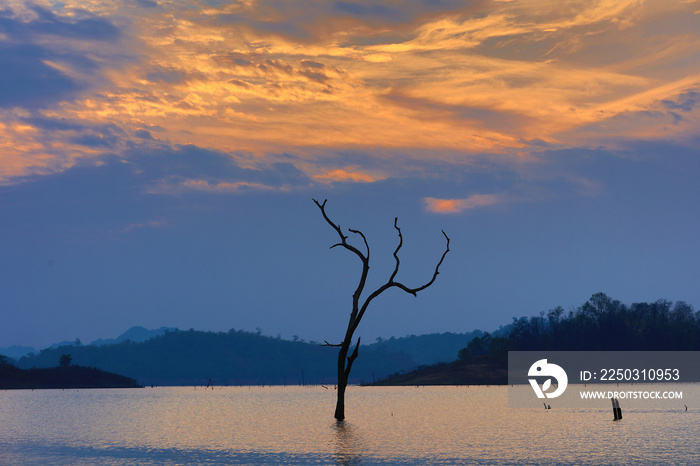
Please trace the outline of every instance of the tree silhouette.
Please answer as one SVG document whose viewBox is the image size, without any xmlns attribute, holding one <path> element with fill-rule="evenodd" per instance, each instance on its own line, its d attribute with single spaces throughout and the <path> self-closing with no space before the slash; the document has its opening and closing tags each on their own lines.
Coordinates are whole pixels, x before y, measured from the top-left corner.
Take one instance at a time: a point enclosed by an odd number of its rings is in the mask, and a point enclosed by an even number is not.
<svg viewBox="0 0 700 466">
<path fill-rule="evenodd" d="M 71 365 L 73 357 L 69 354 L 62 354 L 59 360 L 59 366 L 62 367 L 68 367 Z"/>
<path fill-rule="evenodd" d="M 347 242 L 348 238 L 339 225 L 330 220 L 325 210 L 326 200 L 321 203 L 313 198 L 314 203 L 318 206 L 325 220 L 338 234 L 340 242 L 333 245 L 330 249 L 340 246 L 355 254 L 363 264 L 359 282 L 352 299 L 352 309 L 344 339 L 338 344 L 331 344 L 326 341 L 324 345 L 339 347 L 337 372 L 337 401 L 334 417 L 338 420 L 343 420 L 345 416 L 345 393 L 352 365 L 358 356 L 360 341 L 359 337 L 352 353 L 348 356 L 352 342 L 353 336 L 370 303 L 381 294 L 392 287 L 396 287 L 415 296 L 421 291 L 432 285 L 435 281 L 439 273 L 439 269 L 449 251 L 450 238 L 442 231 L 446 241 L 446 248 L 435 268 L 432 278 L 427 283 L 415 288 L 410 288 L 399 282 L 395 281 L 400 265 L 399 252 L 403 244 L 402 232 L 398 226 L 398 218 L 394 218 L 394 225 L 399 239 L 398 244 L 393 254 L 395 261 L 395 267 L 388 281 L 372 292 L 362 301 L 362 297 L 369 271 L 370 248 L 367 240 L 363 233 L 358 230 L 348 229 L 348 231 L 359 236 L 364 244 L 365 252 Z"/>
<path fill-rule="evenodd" d="M 700 312 L 694 314 L 693 306 L 683 301 L 677 301 L 674 305 L 670 300 L 660 299 L 651 303 L 642 302 L 626 305 L 600 292 L 592 295 L 587 302 L 566 314 L 561 306 L 539 316 L 514 318 L 508 337 L 513 350 L 522 351 L 696 351 L 700 348 Z M 460 350 L 462 354 L 469 354 L 469 351 Z"/>
</svg>

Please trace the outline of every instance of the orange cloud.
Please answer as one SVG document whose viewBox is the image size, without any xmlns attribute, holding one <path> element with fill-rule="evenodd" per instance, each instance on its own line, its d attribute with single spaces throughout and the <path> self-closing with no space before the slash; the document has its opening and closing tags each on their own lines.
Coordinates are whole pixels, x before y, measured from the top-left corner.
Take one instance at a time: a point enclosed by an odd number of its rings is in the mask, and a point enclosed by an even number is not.
<svg viewBox="0 0 700 466">
<path fill-rule="evenodd" d="M 311 1 L 311 6 L 300 7 L 297 2 L 239 2 L 198 10 L 173 2 L 149 9 L 132 4 L 118 13 L 129 25 L 119 41 L 81 43 L 70 37 L 51 36 L 51 45 L 62 51 L 44 64 L 60 75 L 86 84 L 68 98 L 54 101 L 34 111 L 42 118 L 119 128 L 127 136 L 144 127 L 159 127 L 158 140 L 173 144 L 190 144 L 227 153 L 252 153 L 251 165 L 265 166 L 271 154 L 294 153 L 296 166 L 320 182 L 371 182 L 382 178 L 363 167 L 334 169 L 320 153 L 354 148 L 388 158 L 400 151 L 405 158 L 463 164 L 475 153 L 521 153 L 540 150 L 526 141 L 539 140 L 556 147 L 612 145 L 611 140 L 691 137 L 698 132 L 698 111 L 682 109 L 672 116 L 663 106 L 700 85 L 700 64 L 694 58 L 700 44 L 700 33 L 688 19 L 698 7 L 689 2 L 639 2 L 635 0 L 561 0 L 553 9 L 551 0 L 475 2 L 470 8 L 408 12 L 403 21 L 337 15 L 326 1 Z M 126 139 L 112 146 L 76 147 L 69 132 L 23 130 L 21 117 L 0 113 L 0 134 L 10 141 L 0 172 L 5 179 L 43 169 L 69 167 L 76 158 L 116 152 L 128 145 Z M 78 66 L 60 62 L 60 57 L 86 54 L 99 58 L 99 74 L 89 75 Z M 383 176 L 399 176 L 408 164 L 398 158 L 383 165 Z M 102 2 L 83 6 L 106 19 L 118 14 Z M 195 189 L 237 190 L 243 186 L 200 187 Z M 452 209 L 472 208 L 458 201 Z M 130 56 L 125 62 L 108 58 Z M 678 24 L 672 32 L 664 24 Z"/>
<path fill-rule="evenodd" d="M 313 176 L 314 179 L 325 182 L 344 182 L 348 181 L 357 182 L 375 182 L 384 179 L 384 177 L 361 172 L 357 170 L 351 171 L 344 169 L 336 169 L 326 172 L 326 173 Z"/>
<path fill-rule="evenodd" d="M 250 182 L 222 182 L 213 184 L 205 180 L 187 180 L 181 184 L 186 188 L 210 192 L 236 192 L 246 188 L 262 190 L 270 190 L 274 188 L 260 183 Z"/>
<path fill-rule="evenodd" d="M 430 197 L 424 198 L 425 205 L 428 211 L 436 213 L 458 213 L 467 210 L 503 203 L 505 199 L 503 195 L 493 194 L 476 194 L 464 199 L 439 199 Z"/>
<path fill-rule="evenodd" d="M 247 189 L 252 190 L 273 190 L 277 188 L 260 183 L 244 181 L 232 182 L 223 182 L 213 183 L 206 180 L 198 179 L 183 180 L 177 181 L 165 180 L 151 187 L 148 192 L 152 194 L 167 194 L 178 195 L 188 191 L 201 191 L 211 193 L 233 193 L 243 191 Z M 288 188 L 282 187 L 278 189 L 284 190 Z"/>
</svg>

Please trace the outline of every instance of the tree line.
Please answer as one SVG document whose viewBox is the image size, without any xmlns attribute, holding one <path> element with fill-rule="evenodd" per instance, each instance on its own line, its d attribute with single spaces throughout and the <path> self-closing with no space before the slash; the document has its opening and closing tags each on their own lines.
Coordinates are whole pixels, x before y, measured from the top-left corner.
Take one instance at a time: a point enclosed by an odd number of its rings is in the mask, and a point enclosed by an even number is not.
<svg viewBox="0 0 700 466">
<path fill-rule="evenodd" d="M 594 294 L 582 305 L 567 312 L 560 306 L 541 313 L 537 316 L 514 318 L 512 324 L 499 332 L 500 336 L 488 334 L 473 339 L 458 353 L 459 359 L 467 359 L 472 356 L 488 354 L 501 358 L 507 357 L 507 351 L 691 351 L 700 350 L 700 312 L 695 312 L 693 306 L 683 301 L 672 302 L 663 298 L 651 303 L 641 302 L 627 305 L 600 292 Z"/>
</svg>

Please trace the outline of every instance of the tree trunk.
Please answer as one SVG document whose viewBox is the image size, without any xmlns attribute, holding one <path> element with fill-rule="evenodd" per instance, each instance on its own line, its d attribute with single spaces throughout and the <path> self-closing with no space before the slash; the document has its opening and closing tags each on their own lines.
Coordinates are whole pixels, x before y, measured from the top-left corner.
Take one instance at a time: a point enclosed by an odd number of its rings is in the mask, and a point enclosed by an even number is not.
<svg viewBox="0 0 700 466">
<path fill-rule="evenodd" d="M 336 407 L 334 416 L 336 420 L 342 421 L 345 417 L 344 411 L 345 409 L 345 401 L 344 399 L 346 386 L 347 386 L 346 382 L 342 382 L 344 383 L 338 385 Z"/>
<path fill-rule="evenodd" d="M 339 351 L 338 358 L 337 399 L 334 417 L 341 422 L 345 417 L 344 409 L 345 411 L 345 402 L 344 398 L 347 385 L 347 380 L 345 363 L 349 347 L 344 342 Z"/>
</svg>

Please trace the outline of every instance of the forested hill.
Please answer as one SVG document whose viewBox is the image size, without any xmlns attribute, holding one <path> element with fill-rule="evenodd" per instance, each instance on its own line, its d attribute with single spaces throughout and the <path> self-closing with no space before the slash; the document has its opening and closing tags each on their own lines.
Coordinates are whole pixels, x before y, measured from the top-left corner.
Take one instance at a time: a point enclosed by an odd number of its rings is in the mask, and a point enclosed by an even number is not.
<svg viewBox="0 0 700 466">
<path fill-rule="evenodd" d="M 473 339 L 459 353 L 460 359 L 480 355 L 505 356 L 509 351 L 700 351 L 700 312 L 695 312 L 693 306 L 683 301 L 672 302 L 664 299 L 649 303 L 643 302 L 627 305 L 602 293 L 596 293 L 582 305 L 567 312 L 560 306 L 538 316 L 514 318 L 506 332 L 499 335 L 484 334 Z"/>
<path fill-rule="evenodd" d="M 692 306 L 683 301 L 673 302 L 663 299 L 648 303 L 643 302 L 627 305 L 602 293 L 596 293 L 582 305 L 567 312 L 560 306 L 538 316 L 514 318 L 512 323 L 497 335 L 485 334 L 474 338 L 458 353 L 459 359 L 449 364 L 440 364 L 406 373 L 396 373 L 378 384 L 386 385 L 507 383 L 507 363 L 508 351 L 700 351 L 700 312 L 695 312 Z"/>
<path fill-rule="evenodd" d="M 9 389 L 90 388 L 136 388 L 140 386 L 136 381 L 130 378 L 100 370 L 95 368 L 72 365 L 68 362 L 57 367 L 43 368 L 21 369 L 10 363 L 4 356 L 0 356 L 0 389 L 4 390 Z"/>
<path fill-rule="evenodd" d="M 693 306 L 683 301 L 672 302 L 664 298 L 650 303 L 642 302 L 627 305 L 602 293 L 595 293 L 586 303 L 567 313 L 561 306 L 535 317 L 514 319 L 509 338 L 513 343 L 513 348 L 519 350 L 553 350 L 586 351 L 600 350 L 615 351 L 635 351 L 639 350 L 656 351 L 681 351 L 700 350 L 700 312 L 695 313 Z"/>
<path fill-rule="evenodd" d="M 217 385 L 264 384 L 335 384 L 337 349 L 299 340 L 291 341 L 243 331 L 213 332 L 172 330 L 143 342 L 123 341 L 119 343 L 102 346 L 73 344 L 43 350 L 39 353 L 20 358 L 16 365 L 23 368 L 52 366 L 62 354 L 70 354 L 75 364 L 94 367 L 128 376 L 145 385 L 204 385 L 210 382 Z M 361 347 L 351 375 L 353 383 L 370 382 L 398 371 L 410 370 L 419 365 L 454 360 L 458 351 L 474 336 L 484 334 L 480 330 L 469 334 L 448 333 L 387 339 Z"/>
</svg>

